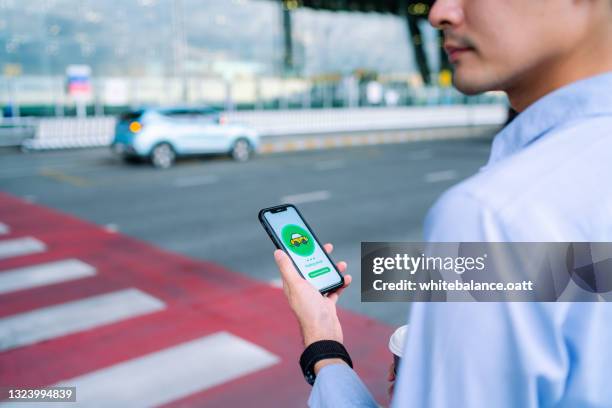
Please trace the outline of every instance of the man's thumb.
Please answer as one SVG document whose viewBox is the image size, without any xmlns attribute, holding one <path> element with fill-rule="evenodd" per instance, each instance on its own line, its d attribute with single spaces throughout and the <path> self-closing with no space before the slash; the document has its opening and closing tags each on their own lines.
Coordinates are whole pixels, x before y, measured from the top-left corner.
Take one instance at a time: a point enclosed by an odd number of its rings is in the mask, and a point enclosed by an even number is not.
<svg viewBox="0 0 612 408">
<path fill-rule="evenodd" d="M 289 283 L 293 282 L 297 279 L 300 279 L 298 274 L 290 258 L 284 251 L 280 250 L 276 250 L 274 253 L 274 257 L 278 267 L 281 273 L 283 280 Z"/>
</svg>

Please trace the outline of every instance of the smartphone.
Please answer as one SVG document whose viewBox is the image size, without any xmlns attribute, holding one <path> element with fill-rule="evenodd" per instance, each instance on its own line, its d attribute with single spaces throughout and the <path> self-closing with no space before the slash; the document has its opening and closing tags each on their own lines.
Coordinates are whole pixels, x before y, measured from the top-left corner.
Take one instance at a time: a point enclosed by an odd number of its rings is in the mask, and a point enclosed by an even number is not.
<svg viewBox="0 0 612 408">
<path fill-rule="evenodd" d="M 290 257 L 300 275 L 315 287 L 323 294 L 332 292 L 344 285 L 344 279 L 322 246 L 314 233 L 295 206 L 291 204 L 286 204 L 263 209 L 259 213 L 259 219 L 262 225 L 277 248 L 285 251 Z"/>
</svg>

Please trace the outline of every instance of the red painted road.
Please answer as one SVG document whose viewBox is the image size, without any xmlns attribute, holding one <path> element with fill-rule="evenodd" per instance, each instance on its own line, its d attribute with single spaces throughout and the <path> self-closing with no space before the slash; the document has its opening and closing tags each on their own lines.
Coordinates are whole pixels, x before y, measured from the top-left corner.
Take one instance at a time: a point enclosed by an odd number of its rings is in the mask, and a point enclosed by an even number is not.
<svg viewBox="0 0 612 408">
<path fill-rule="evenodd" d="M 301 377 L 297 363 L 301 347 L 297 326 L 281 290 L 238 274 L 212 263 L 195 260 L 165 251 L 124 235 L 110 232 L 91 223 L 0 193 L 0 221 L 10 227 L 10 234 L 0 236 L 0 240 L 32 236 L 48 245 L 45 252 L 0 260 L 0 271 L 74 257 L 98 269 L 95 276 L 0 295 L 0 318 L 49 306 L 128 288 L 135 288 L 163 301 L 167 305 L 164 310 L 10 350 L 0 353 L 0 386 L 44 386 L 104 368 L 220 331 L 225 331 L 255 344 L 280 357 L 280 363 L 173 402 L 166 406 L 199 406 L 304 406 L 310 390 Z M 386 404 L 386 370 L 391 358 L 385 345 L 393 328 L 342 309 L 340 315 L 345 334 L 346 344 L 355 362 L 357 371 L 380 402 Z"/>
</svg>

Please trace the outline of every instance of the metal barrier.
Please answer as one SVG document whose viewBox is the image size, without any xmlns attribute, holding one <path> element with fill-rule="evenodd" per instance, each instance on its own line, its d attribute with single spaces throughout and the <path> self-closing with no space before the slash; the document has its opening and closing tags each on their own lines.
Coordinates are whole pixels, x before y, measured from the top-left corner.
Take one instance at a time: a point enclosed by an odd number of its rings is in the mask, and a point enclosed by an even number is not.
<svg viewBox="0 0 612 408">
<path fill-rule="evenodd" d="M 225 113 L 229 123 L 240 123 L 257 129 L 262 137 L 273 136 L 307 135 L 312 134 L 430 128 L 493 125 L 501 124 L 506 120 L 507 106 L 501 105 L 470 105 L 423 107 L 373 108 L 254 111 L 237 111 Z M 23 141 L 22 146 L 27 149 L 54 149 L 101 146 L 108 146 L 112 141 L 116 119 L 112 117 L 79 118 L 46 118 L 36 121 L 36 131 L 34 137 Z"/>
<path fill-rule="evenodd" d="M 234 122 L 243 123 L 259 130 L 260 134 L 264 136 L 293 135 L 321 133 L 326 132 L 354 132 L 384 130 L 395 130 L 425 128 L 468 126 L 493 125 L 503 124 L 507 115 L 507 106 L 501 105 L 467 105 L 420 107 L 327 109 L 308 110 L 254 111 L 232 112 L 227 115 L 230 123 Z"/>
<path fill-rule="evenodd" d="M 110 145 L 113 137 L 116 120 L 114 117 L 93 117 L 91 118 L 45 118 L 38 121 L 35 137 L 24 141 L 22 145 L 25 149 L 36 150 L 103 146 Z"/>
<path fill-rule="evenodd" d="M 37 121 L 27 118 L 3 119 L 2 121 L 0 117 L 0 147 L 4 147 L 19 146 L 23 144 L 26 139 L 31 139 L 35 136 L 37 124 Z"/>
</svg>

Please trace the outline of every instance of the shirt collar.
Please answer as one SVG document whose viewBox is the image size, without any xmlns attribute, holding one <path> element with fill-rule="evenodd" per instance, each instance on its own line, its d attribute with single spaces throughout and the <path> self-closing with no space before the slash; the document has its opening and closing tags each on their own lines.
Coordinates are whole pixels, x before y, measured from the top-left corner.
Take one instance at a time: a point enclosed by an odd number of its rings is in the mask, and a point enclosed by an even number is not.
<svg viewBox="0 0 612 408">
<path fill-rule="evenodd" d="M 493 142 L 489 161 L 486 167 L 513 154 L 544 135 L 553 128 L 563 123 L 580 118 L 605 114 L 612 114 L 612 71 L 577 81 L 556 90 L 539 99 L 522 112 L 509 124 L 497 134 Z"/>
</svg>

